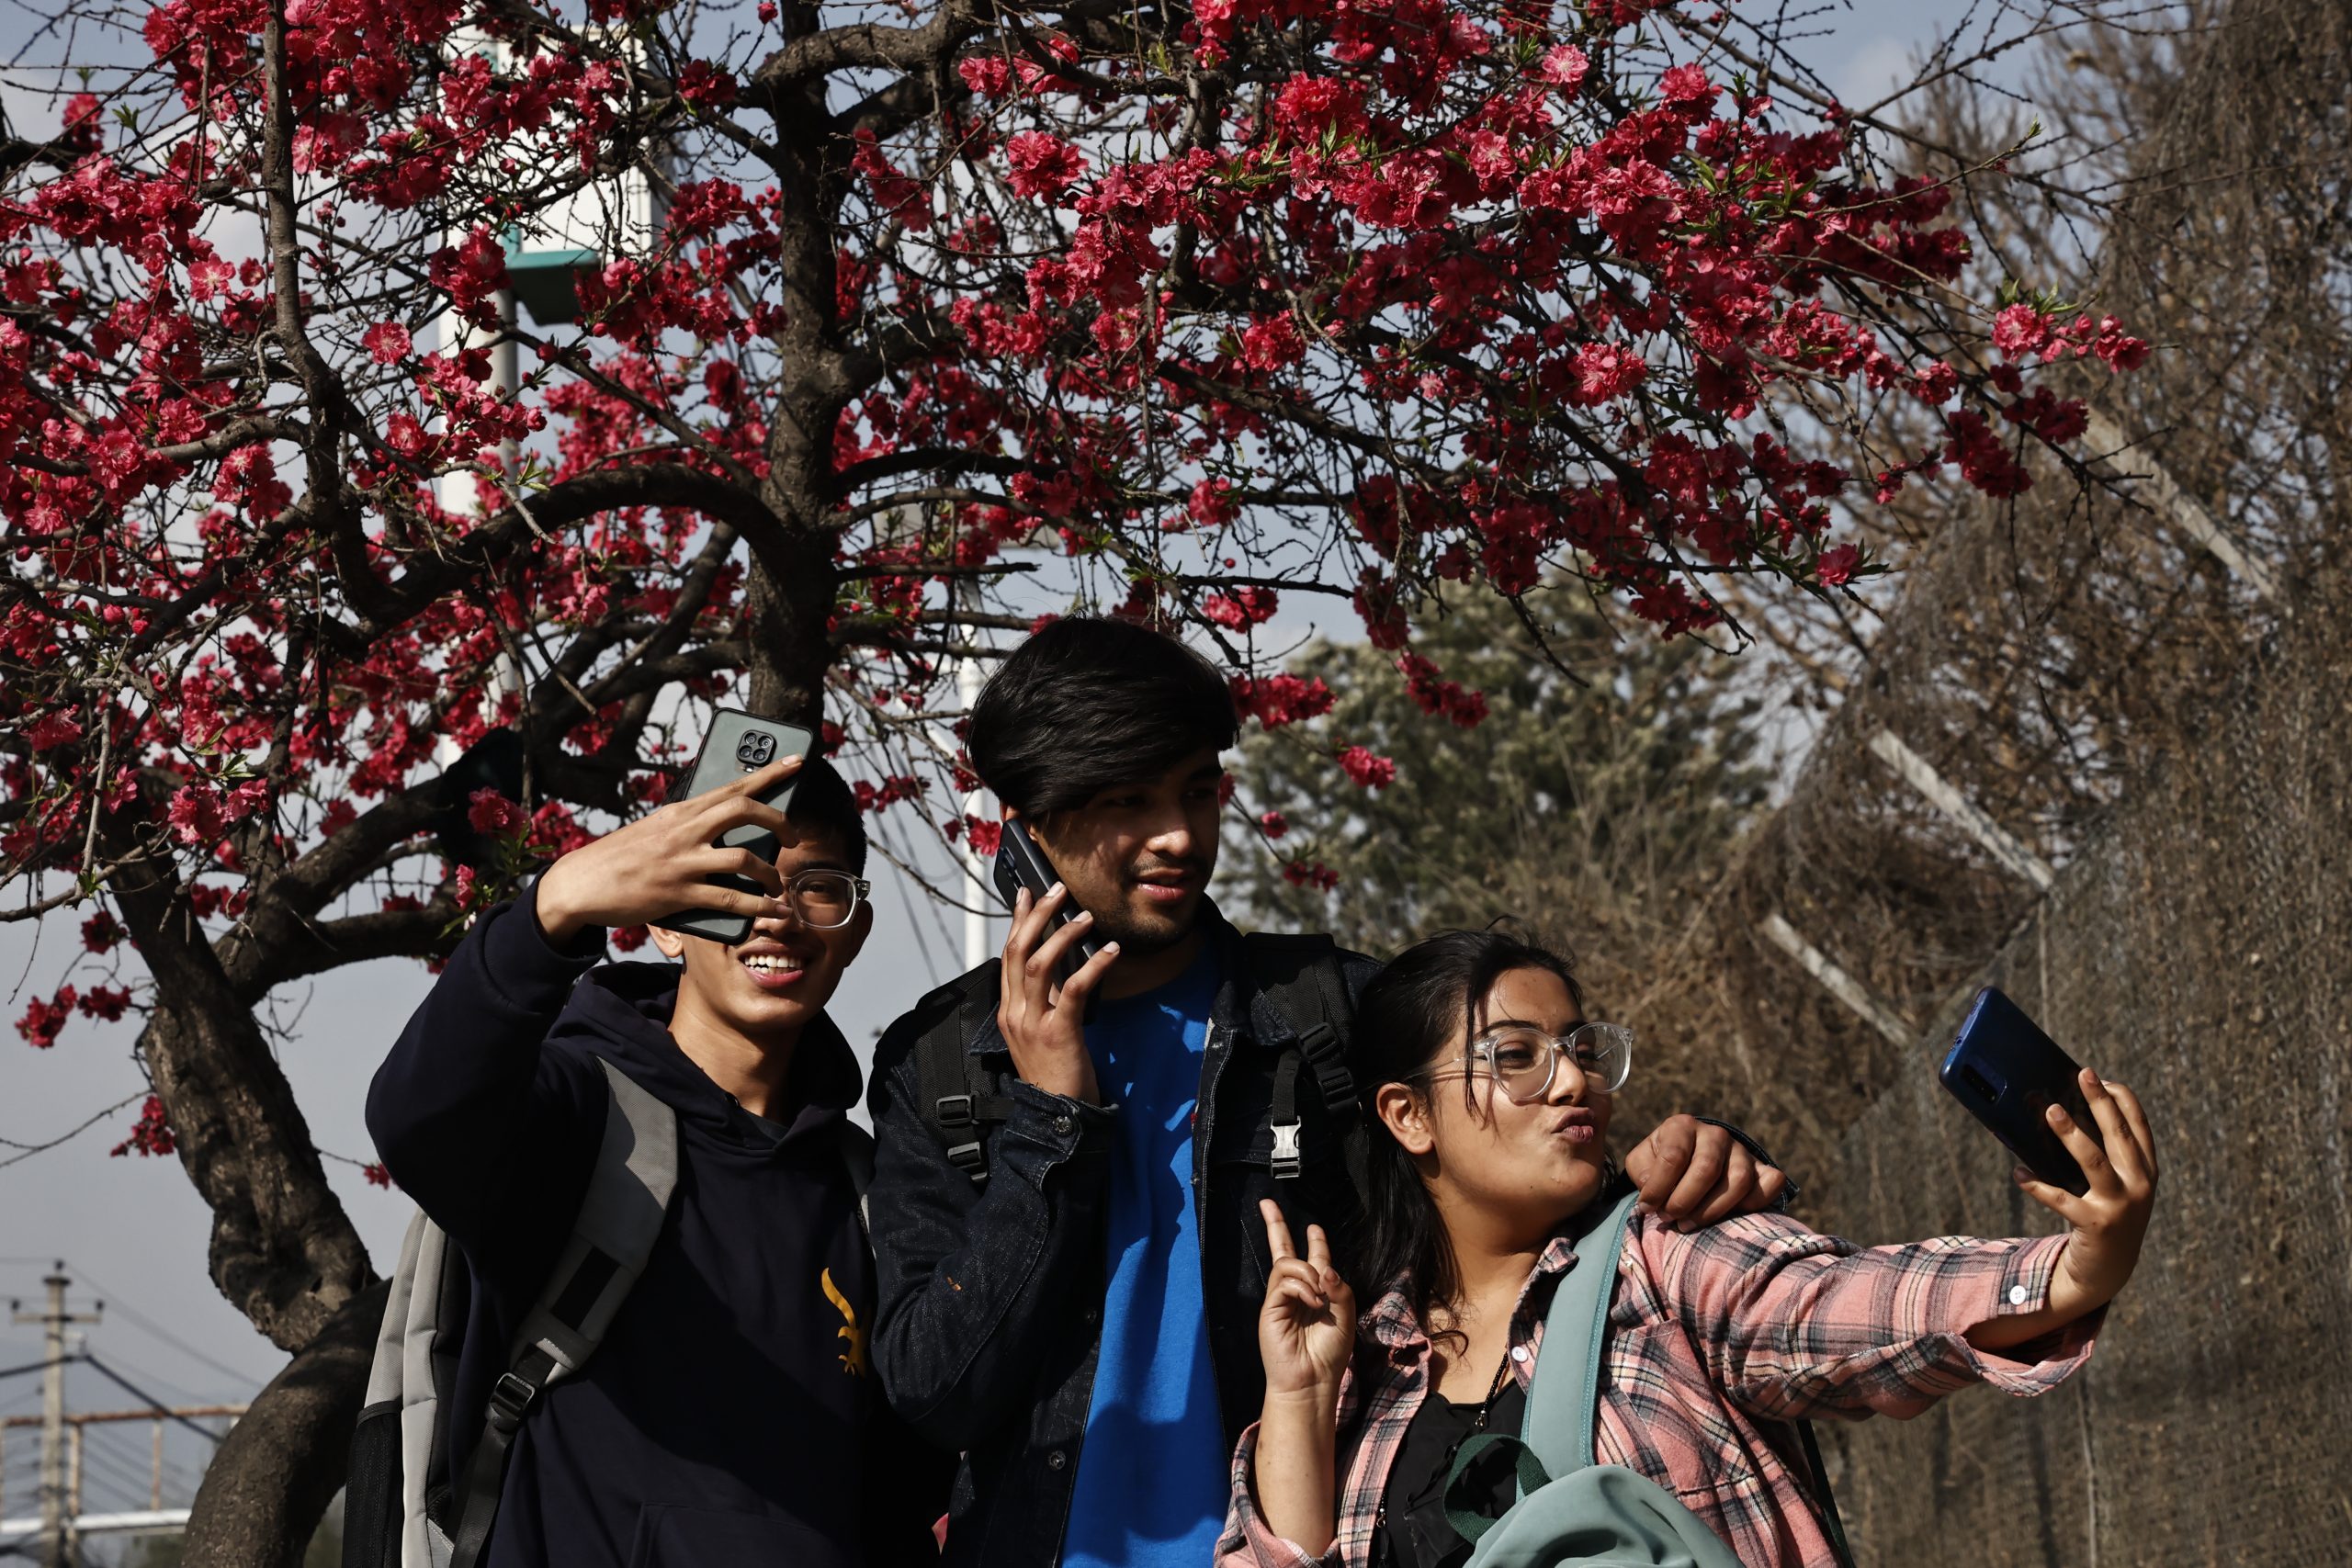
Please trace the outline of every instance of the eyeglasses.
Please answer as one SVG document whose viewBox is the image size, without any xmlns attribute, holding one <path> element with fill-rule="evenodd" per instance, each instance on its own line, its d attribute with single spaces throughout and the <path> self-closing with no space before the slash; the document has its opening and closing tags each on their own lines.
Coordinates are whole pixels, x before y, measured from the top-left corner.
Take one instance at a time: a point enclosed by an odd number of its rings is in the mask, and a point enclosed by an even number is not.
<svg viewBox="0 0 2352 1568">
<path fill-rule="evenodd" d="M 1525 1025 L 1507 1025 L 1487 1031 L 1472 1041 L 1458 1060 L 1473 1077 L 1483 1068 L 1513 1104 L 1531 1104 L 1544 1098 L 1552 1087 L 1560 1058 L 1571 1057 L 1592 1093 L 1614 1093 L 1629 1077 L 1634 1032 L 1628 1026 L 1606 1022 L 1587 1022 L 1557 1037 Z"/>
<path fill-rule="evenodd" d="M 843 872 L 813 868 L 793 874 L 784 885 L 784 897 L 801 923 L 813 929 L 837 929 L 849 923 L 860 903 L 871 894 L 870 882 Z"/>
</svg>

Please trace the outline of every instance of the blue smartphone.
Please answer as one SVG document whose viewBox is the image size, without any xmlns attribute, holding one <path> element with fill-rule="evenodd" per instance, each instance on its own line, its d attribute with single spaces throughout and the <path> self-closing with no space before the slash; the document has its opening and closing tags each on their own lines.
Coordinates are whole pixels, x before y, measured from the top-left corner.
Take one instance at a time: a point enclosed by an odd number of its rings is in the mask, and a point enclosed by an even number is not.
<svg viewBox="0 0 2352 1568">
<path fill-rule="evenodd" d="M 2079 1066 L 2001 991 L 1988 986 L 1979 991 L 1939 1071 L 1939 1081 L 2041 1181 L 2080 1196 L 2088 1190 L 2087 1178 L 2045 1118 L 2048 1106 L 2060 1103 L 2095 1142 L 2100 1132 L 2079 1089 Z"/>
</svg>

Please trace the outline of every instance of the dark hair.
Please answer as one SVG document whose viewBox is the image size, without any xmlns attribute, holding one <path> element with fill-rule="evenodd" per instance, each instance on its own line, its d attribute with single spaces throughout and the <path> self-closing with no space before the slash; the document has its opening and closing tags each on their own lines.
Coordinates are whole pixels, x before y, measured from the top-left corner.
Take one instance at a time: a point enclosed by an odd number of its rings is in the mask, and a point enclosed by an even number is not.
<svg viewBox="0 0 2352 1568">
<path fill-rule="evenodd" d="M 1548 948 L 1492 929 L 1443 931 L 1416 943 L 1390 961 L 1366 987 L 1357 1005 L 1349 1052 L 1359 1083 L 1374 1089 L 1392 1082 L 1413 1083 L 1456 1035 L 1473 1032 L 1479 1007 L 1498 979 L 1514 970 L 1539 969 L 1559 976 L 1581 1010 L 1584 997 L 1566 956 Z M 1460 1288 L 1456 1263 L 1442 1217 L 1410 1155 L 1374 1116 L 1367 1170 L 1367 1285 L 1380 1291 L 1401 1275 L 1409 1276 L 1408 1299 L 1425 1326 L 1432 1305 L 1452 1303 Z"/>
<path fill-rule="evenodd" d="M 861 811 L 853 790 L 838 770 L 823 758 L 810 757 L 801 766 L 787 813 L 787 820 L 805 829 L 814 829 L 831 840 L 854 874 L 863 875 L 867 859 L 867 838 Z"/>
<path fill-rule="evenodd" d="M 1203 746 L 1229 747 L 1238 732 L 1236 712 L 1227 682 L 1204 659 L 1170 637 L 1132 622 L 1101 617 L 1068 617 L 1037 631 L 1009 656 L 990 678 L 972 711 L 967 743 L 974 770 L 1001 800 L 1029 818 L 1082 805 L 1105 787 L 1152 779 Z"/>
</svg>

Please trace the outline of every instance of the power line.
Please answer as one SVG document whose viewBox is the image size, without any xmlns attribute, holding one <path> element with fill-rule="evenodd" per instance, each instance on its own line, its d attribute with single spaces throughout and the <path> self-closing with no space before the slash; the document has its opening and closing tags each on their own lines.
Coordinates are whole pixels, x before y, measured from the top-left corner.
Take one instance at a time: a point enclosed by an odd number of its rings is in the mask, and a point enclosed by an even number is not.
<svg viewBox="0 0 2352 1568">
<path fill-rule="evenodd" d="M 85 1354 L 82 1359 L 90 1367 L 143 1403 L 159 1416 L 175 1421 L 199 1434 L 217 1446 L 221 1440 L 221 1436 L 198 1424 L 191 1418 L 171 1413 L 163 1402 L 130 1382 L 96 1358 Z"/>
<path fill-rule="evenodd" d="M 138 1378 L 145 1384 L 160 1388 L 172 1398 L 171 1403 L 188 1404 L 209 1403 L 209 1399 L 180 1384 L 176 1380 L 155 1372 L 150 1368 L 130 1361 L 118 1352 L 110 1352 L 112 1364 L 124 1375 Z"/>
<path fill-rule="evenodd" d="M 41 1371 L 51 1364 L 47 1359 L 0 1370 L 0 1380 Z M 70 1356 L 64 1359 L 68 1363 L 80 1359 L 79 1357 Z"/>
<path fill-rule="evenodd" d="M 78 1266 L 67 1263 L 68 1270 L 81 1279 L 83 1283 L 107 1301 L 118 1313 L 157 1340 L 217 1371 L 257 1387 L 268 1381 L 220 1361 L 178 1338 L 125 1302 L 120 1293 L 107 1289 Z"/>
</svg>

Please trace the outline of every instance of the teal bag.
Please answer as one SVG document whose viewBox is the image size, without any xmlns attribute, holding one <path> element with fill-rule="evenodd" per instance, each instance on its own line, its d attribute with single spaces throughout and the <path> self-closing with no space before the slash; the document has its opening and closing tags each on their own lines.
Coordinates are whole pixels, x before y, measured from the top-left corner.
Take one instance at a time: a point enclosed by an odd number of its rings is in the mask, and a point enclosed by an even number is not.
<svg viewBox="0 0 2352 1568">
<path fill-rule="evenodd" d="M 1742 1568 L 1728 1546 L 1666 1488 L 1625 1467 L 1592 1463 L 1598 1381 L 1608 1327 L 1608 1309 L 1626 1226 L 1639 1193 L 1629 1193 L 1578 1241 L 1577 1265 L 1565 1275 L 1550 1305 L 1521 1438 L 1495 1433 L 1477 1434 L 1462 1446 L 1448 1474 L 1448 1522 L 1475 1545 L 1466 1568 Z M 1453 1506 L 1453 1486 L 1480 1453 L 1498 1444 L 1510 1445 L 1519 1479 L 1520 1499 L 1498 1519 Z"/>
</svg>

